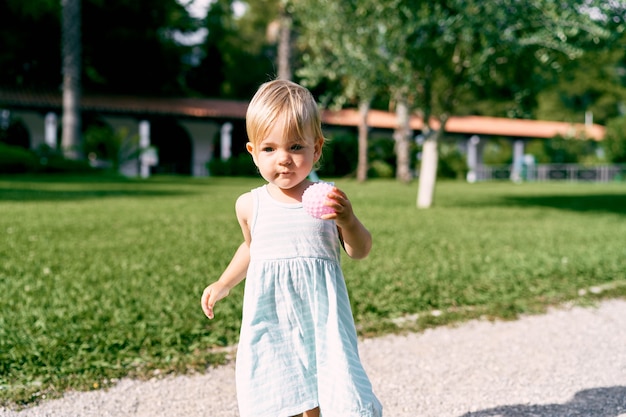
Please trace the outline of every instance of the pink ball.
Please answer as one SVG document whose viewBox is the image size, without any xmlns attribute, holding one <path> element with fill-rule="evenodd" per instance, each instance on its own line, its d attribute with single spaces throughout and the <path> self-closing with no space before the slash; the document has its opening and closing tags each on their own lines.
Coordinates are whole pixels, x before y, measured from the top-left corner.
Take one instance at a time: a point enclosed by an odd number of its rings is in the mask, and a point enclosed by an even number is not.
<svg viewBox="0 0 626 417">
<path fill-rule="evenodd" d="M 308 214 L 316 218 L 320 218 L 326 214 L 330 214 L 335 212 L 333 208 L 323 205 L 327 199 L 327 195 L 334 187 L 332 184 L 323 182 L 318 182 L 309 186 L 304 192 L 302 198 L 303 207 Z"/>
</svg>

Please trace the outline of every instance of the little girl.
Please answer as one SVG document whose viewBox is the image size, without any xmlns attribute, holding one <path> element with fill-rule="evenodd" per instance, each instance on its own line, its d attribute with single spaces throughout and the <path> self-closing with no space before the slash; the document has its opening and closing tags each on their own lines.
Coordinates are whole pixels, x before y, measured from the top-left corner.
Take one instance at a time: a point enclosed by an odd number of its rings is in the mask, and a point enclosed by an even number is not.
<svg viewBox="0 0 626 417">
<path fill-rule="evenodd" d="M 201 301 L 204 313 L 212 320 L 215 303 L 228 295 L 229 290 L 246 278 L 241 331 L 236 360 L 236 379 L 239 408 L 241 417 L 287 417 L 291 416 L 356 417 L 381 417 L 382 409 L 359 359 L 356 332 L 340 262 L 341 246 L 351 258 L 359 259 L 368 256 L 372 243 L 371 234 L 357 218 L 345 193 L 335 187 L 328 195 L 325 204 L 335 210 L 319 219 L 309 216 L 303 209 L 302 194 L 311 183 L 307 177 L 320 158 L 324 141 L 320 115 L 315 100 L 307 89 L 290 81 L 278 80 L 262 84 L 247 109 L 246 124 L 249 141 L 246 146 L 266 184 L 240 196 L 234 206 L 244 239 L 220 278 L 204 290 Z"/>
</svg>

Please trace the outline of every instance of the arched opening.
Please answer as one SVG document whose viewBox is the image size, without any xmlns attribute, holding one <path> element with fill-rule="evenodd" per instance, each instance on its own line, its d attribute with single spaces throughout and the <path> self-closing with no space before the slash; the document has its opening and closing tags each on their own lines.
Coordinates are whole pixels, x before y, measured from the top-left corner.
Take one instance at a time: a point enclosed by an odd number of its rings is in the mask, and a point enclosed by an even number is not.
<svg viewBox="0 0 626 417">
<path fill-rule="evenodd" d="M 150 133 L 151 141 L 151 145 L 157 148 L 159 164 L 151 169 L 153 174 L 167 174 L 188 175 L 192 175 L 192 142 L 186 130 L 177 124 L 176 120 L 171 118 L 161 118 L 151 120 Z"/>
<path fill-rule="evenodd" d="M 11 120 L 8 116 L 6 122 L 3 122 L 0 127 L 0 142 L 10 146 L 14 146 L 21 147 L 25 149 L 30 149 L 31 140 L 29 131 L 21 120 Z"/>
</svg>

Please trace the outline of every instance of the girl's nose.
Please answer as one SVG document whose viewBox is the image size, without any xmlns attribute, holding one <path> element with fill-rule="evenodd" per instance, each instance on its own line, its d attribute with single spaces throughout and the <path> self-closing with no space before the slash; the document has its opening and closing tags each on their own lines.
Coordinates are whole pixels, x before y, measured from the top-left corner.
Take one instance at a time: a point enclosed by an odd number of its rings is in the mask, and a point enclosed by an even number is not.
<svg viewBox="0 0 626 417">
<path fill-rule="evenodd" d="M 286 166 L 291 164 L 292 163 L 292 159 L 290 153 L 286 151 L 281 151 L 279 155 L 279 163 L 282 165 Z"/>
</svg>

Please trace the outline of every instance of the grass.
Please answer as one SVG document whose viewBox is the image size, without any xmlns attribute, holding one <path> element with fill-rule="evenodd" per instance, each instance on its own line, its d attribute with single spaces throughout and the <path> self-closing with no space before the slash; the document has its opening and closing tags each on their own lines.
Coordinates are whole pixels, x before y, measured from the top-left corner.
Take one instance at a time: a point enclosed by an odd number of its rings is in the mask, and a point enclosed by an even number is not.
<svg viewBox="0 0 626 417">
<path fill-rule="evenodd" d="M 230 179 L 153 178 L 147 181 L 103 177 L 98 178 L 48 177 L 0 177 L 0 390 L 0 405 L 19 406 L 58 395 L 69 389 L 89 390 L 104 387 L 125 376 L 144 378 L 160 374 L 200 371 L 224 359 L 216 348 L 237 343 L 243 290 L 243 284 L 217 306 L 215 321 L 206 320 L 198 304 L 203 287 L 219 277 L 242 238 L 233 212 L 236 196 L 262 183 L 260 179 Z M 476 317 L 513 318 L 520 314 L 541 312 L 548 306 L 569 301 L 590 302 L 600 297 L 626 297 L 626 184 L 534 184 L 441 182 L 437 187 L 436 206 L 428 210 L 415 209 L 416 184 L 404 185 L 383 179 L 360 184 L 349 180 L 336 181 L 349 195 L 359 216 L 375 236 L 372 254 L 363 261 L 344 260 L 343 264 L 357 324 L 362 336 L 457 322 Z"/>
</svg>

